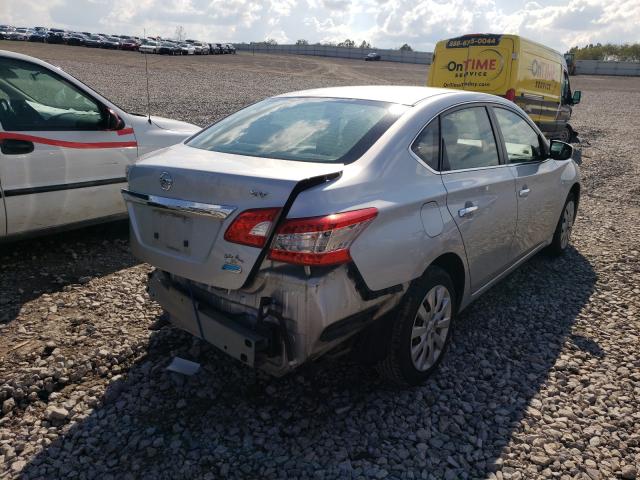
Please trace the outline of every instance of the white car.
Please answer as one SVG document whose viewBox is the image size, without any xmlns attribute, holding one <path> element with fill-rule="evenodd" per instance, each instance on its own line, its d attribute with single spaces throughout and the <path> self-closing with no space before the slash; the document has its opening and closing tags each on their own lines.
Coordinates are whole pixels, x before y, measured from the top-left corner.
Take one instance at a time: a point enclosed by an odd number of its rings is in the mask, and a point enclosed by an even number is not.
<svg viewBox="0 0 640 480">
<path fill-rule="evenodd" d="M 144 154 L 180 142 L 200 129 L 196 125 L 174 120 L 127 113 L 93 90 L 60 69 L 33 57 L 0 50 L 0 190 L 0 240 L 33 233 L 126 217 L 126 209 L 119 192 L 126 182 L 126 169 Z"/>
<path fill-rule="evenodd" d="M 160 47 L 159 43 L 151 41 L 147 41 L 146 43 L 140 45 L 139 48 L 140 53 L 149 53 L 153 54 L 158 53 Z"/>
<path fill-rule="evenodd" d="M 194 55 L 195 53 L 195 48 L 193 44 L 185 43 L 181 44 L 180 43 L 181 54 L 184 55 Z"/>
<path fill-rule="evenodd" d="M 205 43 L 200 42 L 196 42 L 193 44 L 195 49 L 195 53 L 201 55 L 208 55 L 209 53 L 209 45 Z"/>
</svg>

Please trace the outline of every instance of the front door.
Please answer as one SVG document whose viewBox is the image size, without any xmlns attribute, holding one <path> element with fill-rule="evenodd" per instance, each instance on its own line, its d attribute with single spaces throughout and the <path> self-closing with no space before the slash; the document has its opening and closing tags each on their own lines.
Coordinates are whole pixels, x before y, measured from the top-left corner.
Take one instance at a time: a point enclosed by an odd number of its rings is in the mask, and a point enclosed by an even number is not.
<svg viewBox="0 0 640 480">
<path fill-rule="evenodd" d="M 516 179 L 516 195 L 518 210 L 516 232 L 513 245 L 513 256 L 518 257 L 526 254 L 550 239 L 558 219 L 557 205 L 563 202 L 557 197 L 562 194 L 559 163 L 551 159 L 546 159 L 542 140 L 538 134 L 523 117 L 512 111 L 504 108 L 493 107 L 493 111 L 503 138 L 507 157 L 512 172 Z"/>
<path fill-rule="evenodd" d="M 463 239 L 469 267 L 472 293 L 478 290 L 508 267 L 511 261 L 511 246 L 516 226 L 517 208 L 514 192 L 515 181 L 508 165 L 503 165 L 486 106 L 459 109 L 443 115 L 441 121 L 443 182 L 447 191 L 447 206 L 458 227 Z"/>
<path fill-rule="evenodd" d="M 106 129 L 108 110 L 90 95 L 47 68 L 27 61 L 0 57 L 0 170 L 6 210 L 6 233 L 10 235 L 96 219 L 124 213 L 125 209 L 119 191 L 126 181 L 125 175 L 126 166 L 137 158 L 137 145 L 132 129 L 126 128 L 115 131 Z"/>
</svg>

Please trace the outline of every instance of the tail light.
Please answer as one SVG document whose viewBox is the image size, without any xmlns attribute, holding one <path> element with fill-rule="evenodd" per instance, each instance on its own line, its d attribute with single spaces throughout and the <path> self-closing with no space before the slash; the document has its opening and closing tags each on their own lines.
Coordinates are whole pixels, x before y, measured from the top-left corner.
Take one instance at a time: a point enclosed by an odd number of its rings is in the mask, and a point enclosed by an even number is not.
<svg viewBox="0 0 640 480">
<path fill-rule="evenodd" d="M 224 235 L 224 240 L 234 243 L 261 248 L 265 246 L 268 235 L 280 210 L 279 208 L 265 208 L 263 209 L 253 209 L 247 210 L 238 215 L 226 231 Z"/>
<path fill-rule="evenodd" d="M 286 220 L 277 231 L 269 255 L 270 259 L 307 266 L 334 265 L 349 262 L 351 258 L 349 248 L 357 237 L 379 213 L 375 207 L 327 215 L 326 216 Z"/>
<path fill-rule="evenodd" d="M 515 101 L 516 94 L 515 93 L 515 89 L 512 88 L 508 90 L 505 95 L 505 98 L 511 101 Z"/>
</svg>

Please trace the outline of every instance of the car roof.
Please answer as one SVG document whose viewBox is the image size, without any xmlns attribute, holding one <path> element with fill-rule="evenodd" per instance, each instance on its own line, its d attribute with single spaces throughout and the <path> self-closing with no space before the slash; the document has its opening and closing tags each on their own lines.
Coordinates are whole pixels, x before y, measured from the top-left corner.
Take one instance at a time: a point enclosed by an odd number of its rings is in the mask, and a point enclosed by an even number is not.
<svg viewBox="0 0 640 480">
<path fill-rule="evenodd" d="M 477 101 L 501 101 L 500 97 L 482 93 L 440 88 L 413 86 L 380 85 L 378 86 L 348 86 L 323 88 L 299 91 L 279 95 L 276 97 L 307 97 L 338 98 L 377 101 L 408 105 L 412 106 L 426 99 L 446 94 L 455 95 L 462 100 Z"/>
</svg>

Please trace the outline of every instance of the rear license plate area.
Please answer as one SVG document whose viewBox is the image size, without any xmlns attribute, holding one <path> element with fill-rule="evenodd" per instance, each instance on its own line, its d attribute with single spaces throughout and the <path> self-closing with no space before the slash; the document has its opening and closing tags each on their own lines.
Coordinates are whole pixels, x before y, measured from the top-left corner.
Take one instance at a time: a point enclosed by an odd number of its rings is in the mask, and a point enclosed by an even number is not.
<svg viewBox="0 0 640 480">
<path fill-rule="evenodd" d="M 191 242 L 193 226 L 193 219 L 187 216 L 171 212 L 160 210 L 154 210 L 152 214 L 152 234 L 151 243 L 157 248 L 188 255 L 191 251 Z"/>
</svg>

